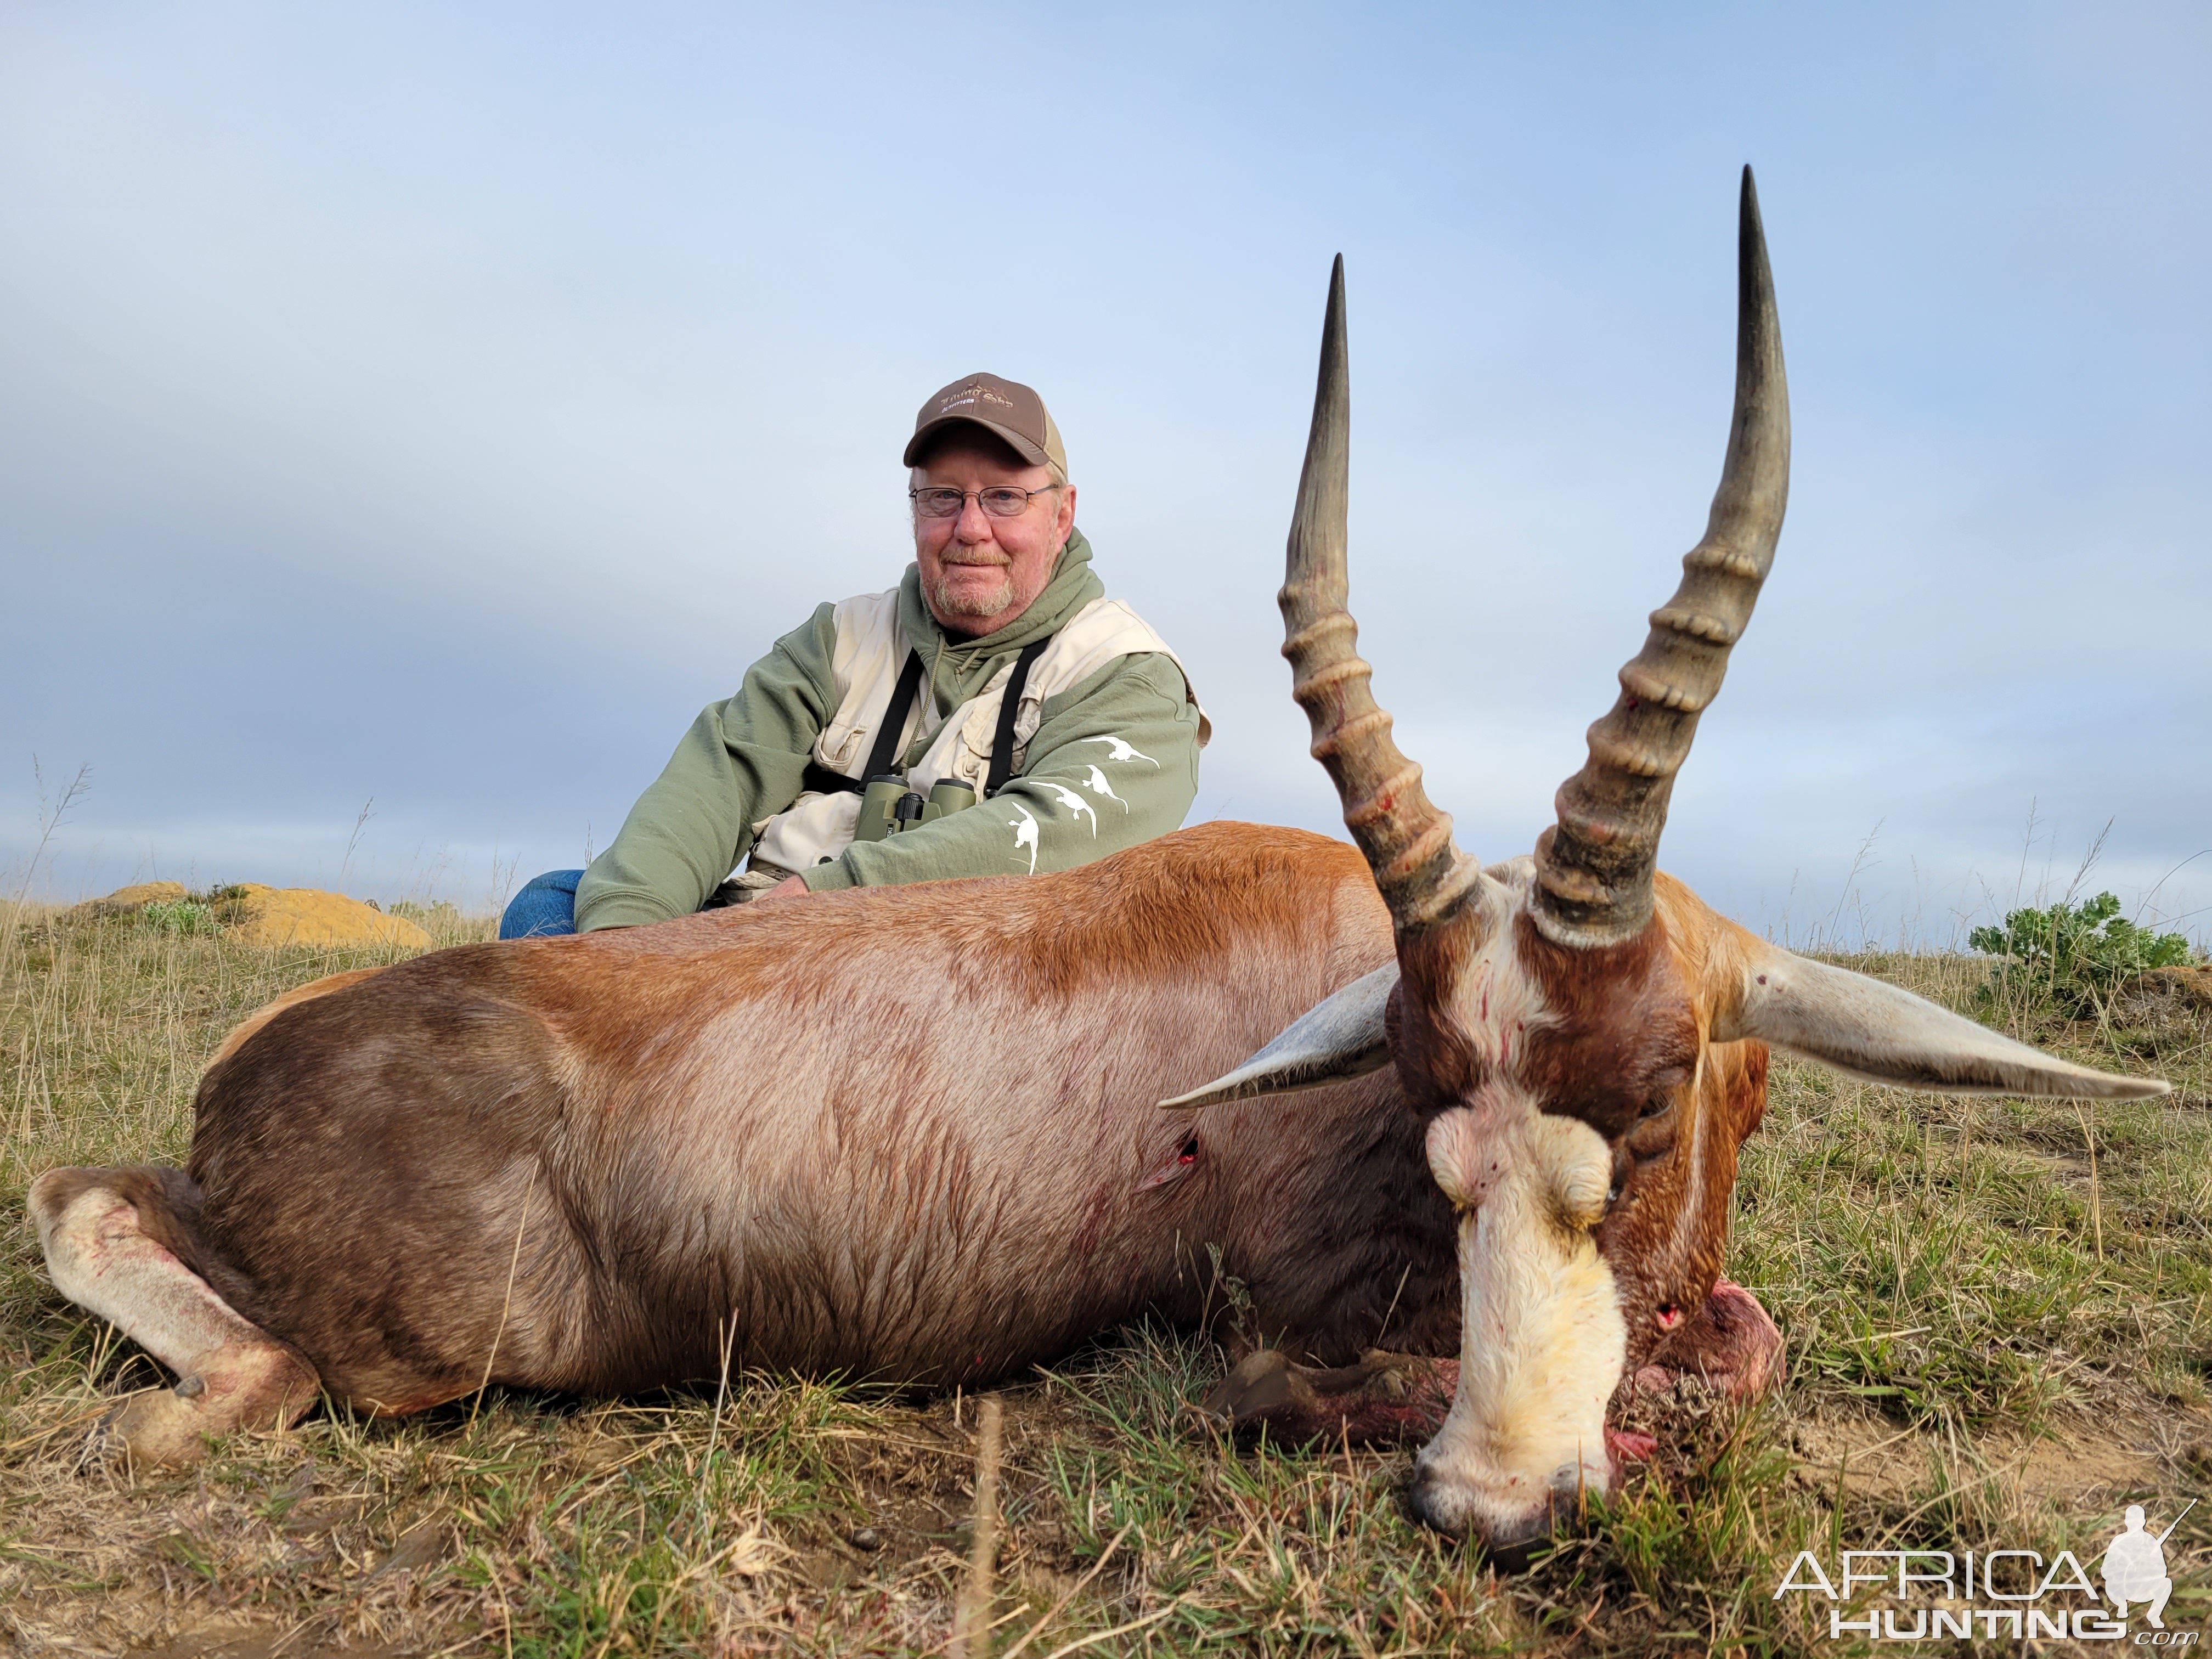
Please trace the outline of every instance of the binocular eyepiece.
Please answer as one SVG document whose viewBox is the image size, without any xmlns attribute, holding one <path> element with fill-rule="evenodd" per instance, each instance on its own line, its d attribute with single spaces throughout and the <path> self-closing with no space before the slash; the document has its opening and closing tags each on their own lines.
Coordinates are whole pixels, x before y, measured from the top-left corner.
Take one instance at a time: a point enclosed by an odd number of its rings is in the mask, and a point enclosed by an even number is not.
<svg viewBox="0 0 2212 1659">
<path fill-rule="evenodd" d="M 884 774 L 869 781 L 864 792 L 855 836 L 856 842 L 878 842 L 902 830 L 918 827 L 976 804 L 975 791 L 954 780 L 943 780 L 933 786 L 926 799 L 902 776 Z"/>
</svg>

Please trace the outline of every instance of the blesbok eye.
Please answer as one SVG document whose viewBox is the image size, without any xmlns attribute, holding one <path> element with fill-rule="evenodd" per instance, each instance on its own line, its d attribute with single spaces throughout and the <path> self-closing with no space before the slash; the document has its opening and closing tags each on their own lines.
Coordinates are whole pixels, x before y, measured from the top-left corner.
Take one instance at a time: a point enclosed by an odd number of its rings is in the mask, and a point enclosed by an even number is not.
<svg viewBox="0 0 2212 1659">
<path fill-rule="evenodd" d="M 1639 1120 L 1657 1116 L 1670 1109 L 1679 1097 L 1679 1092 L 1689 1080 L 1691 1074 L 1686 1067 L 1671 1066 L 1658 1073 L 1650 1079 L 1650 1092 L 1639 1113 Z"/>
<path fill-rule="evenodd" d="M 1638 1120 L 1630 1125 L 1621 1142 L 1626 1151 L 1639 1163 L 1655 1159 L 1672 1152 L 1679 1138 L 1679 1127 L 1668 1110 L 1676 1097 L 1661 1093 L 1649 1099 Z"/>
<path fill-rule="evenodd" d="M 1608 1209 L 1619 1203 L 1635 1167 L 1634 1157 L 1626 1146 L 1618 1144 L 1613 1147 L 1610 1182 L 1607 1200 Z"/>
</svg>

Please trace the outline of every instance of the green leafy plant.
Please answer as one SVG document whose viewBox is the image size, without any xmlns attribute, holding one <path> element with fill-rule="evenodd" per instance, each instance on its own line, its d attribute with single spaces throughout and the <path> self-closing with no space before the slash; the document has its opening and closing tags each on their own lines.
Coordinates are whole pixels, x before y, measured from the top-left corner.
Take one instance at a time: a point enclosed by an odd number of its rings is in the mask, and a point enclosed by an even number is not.
<svg viewBox="0 0 2212 1659">
<path fill-rule="evenodd" d="M 2008 913 L 2002 927 L 1984 927 L 1972 931 L 1968 943 L 1977 952 L 2004 957 L 1991 983 L 2047 993 L 2060 1009 L 2081 1018 L 2097 1014 L 2120 985 L 2152 969 L 2186 965 L 2192 958 L 2187 938 L 2178 933 L 2159 933 L 2120 916 L 2120 901 L 2108 891 L 2080 903 L 2058 902 L 2046 908 L 2021 908 Z"/>
<path fill-rule="evenodd" d="M 137 913 L 137 919 L 141 927 L 181 935 L 211 935 L 220 932 L 221 923 L 214 907 L 204 901 L 189 897 L 173 901 L 158 901 L 144 905 Z"/>
</svg>

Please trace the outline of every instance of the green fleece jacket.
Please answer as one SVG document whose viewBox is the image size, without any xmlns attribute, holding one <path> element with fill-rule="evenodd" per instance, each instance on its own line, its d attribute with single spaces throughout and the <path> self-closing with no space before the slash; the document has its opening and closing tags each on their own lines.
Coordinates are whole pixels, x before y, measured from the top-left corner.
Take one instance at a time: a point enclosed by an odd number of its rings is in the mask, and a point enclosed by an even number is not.
<svg viewBox="0 0 2212 1659">
<path fill-rule="evenodd" d="M 855 842 L 836 859 L 801 873 L 811 890 L 1069 868 L 1178 828 L 1196 794 L 1200 714 L 1175 661 L 1150 653 L 1125 656 L 1041 706 L 1042 724 L 1026 749 L 1024 774 L 991 800 L 876 842 Z M 579 932 L 661 921 L 694 912 L 752 847 L 752 825 L 794 804 L 813 744 L 837 709 L 832 665 L 835 606 L 826 604 L 749 670 L 737 695 L 702 710 L 656 781 L 640 798 L 612 844 L 590 865 L 576 892 Z M 919 762 L 944 717 L 975 695 L 1024 646 L 1053 633 L 1104 590 L 1091 568 L 1089 543 L 1073 532 L 1045 591 L 1012 624 L 977 640 L 946 635 L 923 604 L 917 568 L 909 565 L 899 590 L 900 625 L 923 659 L 927 690 L 939 717 L 901 758 L 902 767 Z M 1094 767 L 1114 793 L 1097 793 Z"/>
</svg>

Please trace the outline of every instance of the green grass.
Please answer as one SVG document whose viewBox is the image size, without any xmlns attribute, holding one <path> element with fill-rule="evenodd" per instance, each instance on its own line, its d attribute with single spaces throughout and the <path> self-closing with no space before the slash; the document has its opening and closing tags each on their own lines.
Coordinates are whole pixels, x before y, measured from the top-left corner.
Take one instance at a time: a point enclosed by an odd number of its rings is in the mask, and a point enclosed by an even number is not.
<svg viewBox="0 0 2212 1659">
<path fill-rule="evenodd" d="M 2212 1015 L 2159 1004 L 2079 1024 L 2019 1000 L 1992 1016 L 2075 1057 L 2157 1070 L 2182 1086 L 2165 1100 L 2098 1108 L 1900 1096 L 1778 1065 L 1766 1124 L 1746 1147 L 1729 1271 L 1759 1293 L 1790 1340 L 1787 1382 L 1747 1413 L 1697 1397 L 1635 1407 L 1665 1448 L 1517 1576 L 1408 1522 L 1401 1505 L 1412 1450 L 1229 1444 L 1186 1409 L 1221 1373 L 1218 1350 L 1152 1328 L 1121 1332 L 1000 1395 L 1007 1419 L 992 1650 L 1038 1659 L 1102 1633 L 1083 1653 L 1250 1654 L 1840 1652 L 1802 1600 L 1769 1594 L 1796 1549 L 1985 1544 L 2099 1550 L 2126 1501 L 2171 1516 L 2212 1472 Z M 156 1380 L 149 1362 L 46 1286 L 21 1205 L 27 1180 L 52 1164 L 184 1159 L 199 1066 L 232 1022 L 286 988 L 374 957 L 251 951 L 202 932 L 128 918 L 75 924 L 0 915 L 0 1632 L 25 1651 L 319 1652 L 340 1644 L 422 1654 L 923 1654 L 943 1650 L 967 1552 L 975 1452 L 974 1400 L 908 1398 L 834 1382 L 746 1374 L 716 1387 L 614 1402 L 503 1394 L 392 1424 L 318 1414 L 283 1437 L 234 1442 L 189 1474 L 131 1477 L 76 1465 L 82 1426 L 115 1392 Z M 2212 1518 L 2200 1507 L 2168 1546 L 2179 1593 L 2168 1624 L 2200 1627 L 2212 1583 Z M 1855 963 L 1966 1008 L 1986 968 L 1957 957 L 1896 957 Z M 417 916 L 443 940 L 484 935 L 485 927 L 441 910 Z"/>
</svg>

